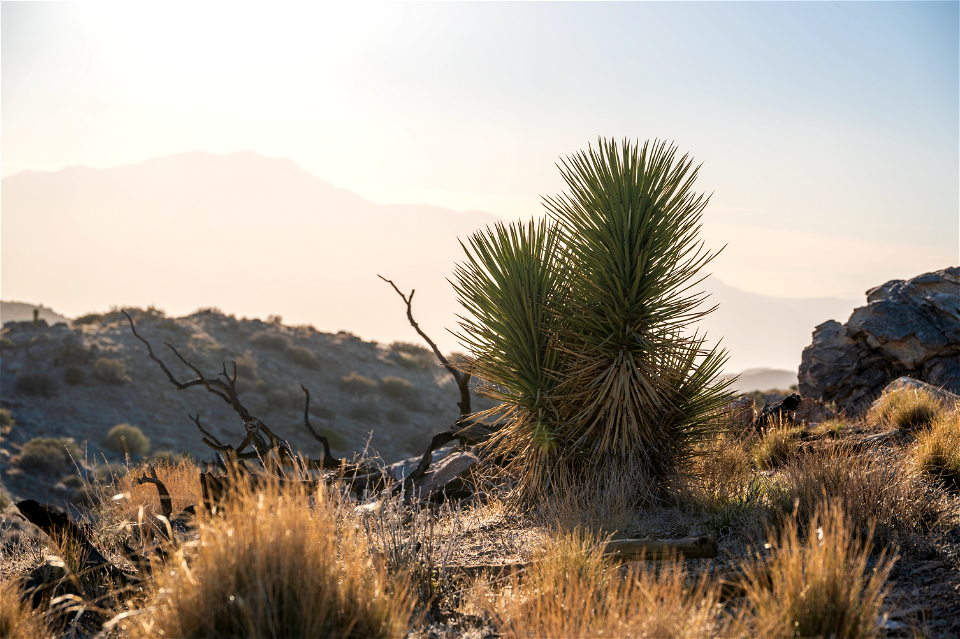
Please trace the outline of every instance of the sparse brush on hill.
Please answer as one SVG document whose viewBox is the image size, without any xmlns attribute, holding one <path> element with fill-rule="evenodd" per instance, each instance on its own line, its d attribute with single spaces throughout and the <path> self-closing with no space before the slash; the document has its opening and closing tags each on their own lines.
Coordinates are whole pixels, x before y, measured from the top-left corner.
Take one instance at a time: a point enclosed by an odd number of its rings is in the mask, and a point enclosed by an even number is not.
<svg viewBox="0 0 960 639">
<path fill-rule="evenodd" d="M 375 391 L 378 385 L 375 381 L 355 372 L 353 372 L 348 375 L 343 377 L 340 382 L 340 388 L 352 394 L 359 395 Z"/>
<path fill-rule="evenodd" d="M 510 423 L 494 438 L 498 453 L 512 459 L 510 465 L 520 478 L 519 495 L 527 500 L 539 497 L 561 468 L 603 464 L 617 458 L 642 465 L 651 476 L 666 476 L 696 453 L 696 443 L 716 431 L 715 415 L 727 399 L 731 380 L 719 377 L 725 353 L 707 349 L 702 338 L 682 336 L 684 330 L 709 311 L 699 309 L 704 297 L 690 291 L 699 271 L 714 255 L 703 251 L 696 238 L 706 199 L 691 190 L 698 171 L 687 156 L 675 160 L 676 149 L 659 142 L 637 144 L 600 141 L 598 150 L 589 149 L 566 160 L 561 171 L 570 192 L 545 201 L 551 221 L 503 225 L 473 235 L 465 247 L 468 261 L 456 267 L 454 285 L 468 318 L 461 321 L 460 341 L 469 349 L 473 374 L 489 382 L 485 394 L 503 402 Z"/>
<path fill-rule="evenodd" d="M 122 385 L 130 382 L 131 378 L 127 374 L 125 362 L 118 360 L 104 357 L 100 357 L 96 362 L 94 366 L 94 377 L 101 381 L 111 384 Z"/>
<path fill-rule="evenodd" d="M 305 368 L 312 370 L 320 370 L 319 358 L 313 351 L 308 348 L 300 346 L 290 346 L 287 351 L 287 356 L 295 363 Z"/>
<path fill-rule="evenodd" d="M 267 330 L 263 330 L 255 333 L 249 338 L 250 343 L 259 347 L 280 351 L 286 350 L 290 344 L 290 340 L 285 336 L 275 331 Z"/>
<path fill-rule="evenodd" d="M 150 444 L 150 439 L 137 427 L 124 422 L 113 427 L 106 436 L 103 442 L 103 446 L 107 449 L 122 453 L 127 452 L 131 454 L 143 456 L 149 454 Z"/>
<path fill-rule="evenodd" d="M 24 444 L 19 459 L 19 465 L 23 468 L 27 468 L 45 472 L 54 472 L 61 471 L 82 458 L 82 453 L 74 440 L 67 438 L 34 438 Z"/>
</svg>

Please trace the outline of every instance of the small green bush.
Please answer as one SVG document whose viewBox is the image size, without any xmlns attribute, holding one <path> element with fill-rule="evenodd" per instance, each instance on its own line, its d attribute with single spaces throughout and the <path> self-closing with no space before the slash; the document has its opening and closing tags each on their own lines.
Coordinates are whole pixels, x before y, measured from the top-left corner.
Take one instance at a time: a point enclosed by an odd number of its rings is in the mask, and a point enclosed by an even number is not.
<svg viewBox="0 0 960 639">
<path fill-rule="evenodd" d="M 274 331 L 263 330 L 255 333 L 249 338 L 250 343 L 258 347 L 267 348 L 274 350 L 283 351 L 287 349 L 290 343 L 288 338 Z"/>
<path fill-rule="evenodd" d="M 387 376 L 382 379 L 380 386 L 381 390 L 387 395 L 396 399 L 404 399 L 412 396 L 415 391 L 415 384 L 403 378 L 392 376 Z"/>
<path fill-rule="evenodd" d="M 86 380 L 86 373 L 81 369 L 73 366 L 65 368 L 63 379 L 66 384 L 71 385 L 83 385 Z"/>
<path fill-rule="evenodd" d="M 11 340 L 5 337 L 0 337 L 0 351 L 4 351 L 11 350 L 15 348 L 15 343 Z"/>
<path fill-rule="evenodd" d="M 88 325 L 100 322 L 105 317 L 101 314 L 88 314 L 72 320 L 72 324 L 77 325 Z"/>
<path fill-rule="evenodd" d="M 295 363 L 305 368 L 312 370 L 319 370 L 320 366 L 318 357 L 313 351 L 308 348 L 300 346 L 291 346 L 287 351 L 288 357 Z"/>
<path fill-rule="evenodd" d="M 371 392 L 377 388 L 376 382 L 356 372 L 352 372 L 341 379 L 340 386 L 343 390 L 356 395 L 364 394 Z"/>
<path fill-rule="evenodd" d="M 130 377 L 126 374 L 126 367 L 125 363 L 119 360 L 102 357 L 97 360 L 94 366 L 94 375 L 97 379 L 106 383 L 120 385 L 127 383 L 131 381 Z"/>
<path fill-rule="evenodd" d="M 126 447 L 130 454 L 144 456 L 149 453 L 150 441 L 138 427 L 126 423 L 122 423 L 113 427 L 108 433 L 103 443 L 104 447 L 110 450 L 121 453 L 125 452 L 122 437 L 126 442 Z"/>
<path fill-rule="evenodd" d="M 19 393 L 32 396 L 51 397 L 55 395 L 57 391 L 57 385 L 55 381 L 47 375 L 40 373 L 19 374 L 15 382 L 15 390 Z"/>
<path fill-rule="evenodd" d="M 390 350 L 399 353 L 405 353 L 411 355 L 425 357 L 433 357 L 432 351 L 420 345 L 412 343 L 399 341 L 395 341 L 390 344 Z"/>
<path fill-rule="evenodd" d="M 81 457 L 81 451 L 73 439 L 65 438 L 34 438 L 24 444 L 19 461 L 20 467 L 44 472 L 53 472 L 62 470 Z"/>
</svg>

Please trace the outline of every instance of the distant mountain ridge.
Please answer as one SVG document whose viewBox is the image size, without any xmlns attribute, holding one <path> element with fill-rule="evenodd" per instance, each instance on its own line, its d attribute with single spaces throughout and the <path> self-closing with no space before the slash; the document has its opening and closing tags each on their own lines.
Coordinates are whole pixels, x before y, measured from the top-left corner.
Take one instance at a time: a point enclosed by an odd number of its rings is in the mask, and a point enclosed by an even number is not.
<svg viewBox="0 0 960 639">
<path fill-rule="evenodd" d="M 414 311 L 416 319 L 445 352 L 459 348 L 453 335 L 460 310 L 447 279 L 463 254 L 458 240 L 502 218 L 478 211 L 458 213 L 438 206 L 409 204 L 379 205 L 315 177 L 287 159 L 266 158 L 251 151 L 221 155 L 193 151 L 110 169 L 72 167 L 54 172 L 24 172 L 2 179 L 2 288 L 5 298 L 27 299 L 51 305 L 69 317 L 117 306 L 157 306 L 172 315 L 184 315 L 199 308 L 218 307 L 243 317 L 282 315 L 287 324 L 311 324 L 323 331 L 345 330 L 382 341 L 419 340 L 407 322 L 403 302 L 376 275 L 392 278 L 403 291 L 415 290 Z M 702 286 L 721 307 L 698 326 L 730 351 L 729 371 L 760 367 L 795 369 L 816 325 L 830 319 L 845 320 L 857 304 L 854 300 L 781 298 L 749 293 L 709 277 Z"/>
</svg>

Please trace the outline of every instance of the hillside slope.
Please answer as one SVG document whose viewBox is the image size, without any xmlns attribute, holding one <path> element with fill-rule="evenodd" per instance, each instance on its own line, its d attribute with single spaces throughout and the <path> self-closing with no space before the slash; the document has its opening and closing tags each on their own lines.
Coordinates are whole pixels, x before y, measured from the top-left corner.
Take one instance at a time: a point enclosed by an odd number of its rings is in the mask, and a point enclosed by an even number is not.
<svg viewBox="0 0 960 639">
<path fill-rule="evenodd" d="M 448 428 L 457 420 L 459 393 L 451 377 L 426 350 L 408 345 L 395 349 L 362 340 L 350 333 L 326 334 L 309 327 L 240 319 L 209 310 L 176 320 L 142 312 L 135 313 L 138 329 L 181 382 L 196 376 L 163 344 L 168 343 L 211 378 L 234 360 L 238 366 L 237 387 L 244 405 L 290 443 L 310 456 L 322 456 L 322 449 L 303 426 L 304 385 L 312 394 L 311 421 L 315 428 L 334 432 L 335 453 L 349 457 L 368 446 L 388 462 L 422 453 L 432 435 Z M 9 463 L 26 441 L 36 437 L 73 437 L 92 459 L 120 462 L 122 455 L 104 448 L 101 443 L 111 427 L 124 422 L 138 426 L 151 440 L 151 451 L 187 452 L 199 458 L 212 459 L 213 451 L 202 443 L 202 435 L 188 416 L 199 415 L 206 428 L 224 442 L 238 445 L 244 434 L 243 424 L 228 404 L 198 386 L 178 392 L 133 334 L 125 318 L 117 312 L 86 318 L 72 327 L 27 323 L 5 325 L 3 335 L 6 339 L 0 364 L 0 404 L 11 412 L 16 424 L 3 440 L 4 484 L 27 498 L 33 485 Z M 98 376 L 99 360 L 122 362 L 128 382 L 116 374 L 112 380 Z M 52 387 L 48 397 L 37 393 L 45 378 Z M 478 398 L 474 409 L 491 405 Z"/>
</svg>

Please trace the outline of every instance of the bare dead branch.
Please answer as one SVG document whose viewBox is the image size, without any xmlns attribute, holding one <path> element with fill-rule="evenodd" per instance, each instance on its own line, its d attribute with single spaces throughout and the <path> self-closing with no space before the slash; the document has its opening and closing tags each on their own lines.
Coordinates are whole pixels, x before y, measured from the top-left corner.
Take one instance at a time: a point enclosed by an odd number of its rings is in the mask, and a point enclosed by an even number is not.
<svg viewBox="0 0 960 639">
<path fill-rule="evenodd" d="M 449 371 L 456 381 L 462 399 L 457 404 L 460 409 L 461 418 L 465 417 L 471 413 L 471 399 L 469 389 L 470 373 L 464 373 L 456 369 L 442 354 L 438 347 L 423 331 L 415 320 L 412 313 L 412 302 L 416 289 L 411 290 L 409 297 L 403 294 L 393 281 L 385 278 L 378 274 L 379 278 L 392 286 L 405 303 L 407 308 L 407 316 L 411 325 L 422 338 L 429 344 L 435 355 L 444 367 Z"/>
<path fill-rule="evenodd" d="M 150 477 L 144 476 L 137 479 L 137 483 L 141 485 L 145 483 L 150 483 L 157 486 L 163 516 L 170 522 L 172 515 L 172 502 L 170 494 L 164 483 L 159 478 L 155 466 L 151 464 L 149 467 Z"/>
</svg>

